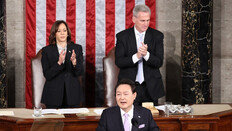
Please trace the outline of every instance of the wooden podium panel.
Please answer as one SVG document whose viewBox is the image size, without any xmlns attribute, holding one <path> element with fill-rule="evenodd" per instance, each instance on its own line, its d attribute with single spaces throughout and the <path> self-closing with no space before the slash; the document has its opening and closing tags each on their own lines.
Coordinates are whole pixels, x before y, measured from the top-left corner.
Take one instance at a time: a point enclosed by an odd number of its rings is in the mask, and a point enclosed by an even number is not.
<svg viewBox="0 0 232 131">
<path fill-rule="evenodd" d="M 27 118 L 8 116 L 0 116 L 0 131 L 28 131 L 39 130 L 37 129 L 44 130 L 55 130 L 60 131 L 58 130 L 71 131 L 94 131 L 97 127 L 100 116 L 78 116 L 75 114 L 67 115 L 63 118 L 43 118 L 41 119 Z M 154 119 L 161 130 L 162 131 L 192 131 L 197 130 L 212 131 L 232 131 L 232 109 L 228 110 L 206 115 L 171 115 L 167 118 L 161 110 L 159 115 L 153 115 Z M 24 110 L 29 110 L 27 109 L 21 109 Z"/>
</svg>

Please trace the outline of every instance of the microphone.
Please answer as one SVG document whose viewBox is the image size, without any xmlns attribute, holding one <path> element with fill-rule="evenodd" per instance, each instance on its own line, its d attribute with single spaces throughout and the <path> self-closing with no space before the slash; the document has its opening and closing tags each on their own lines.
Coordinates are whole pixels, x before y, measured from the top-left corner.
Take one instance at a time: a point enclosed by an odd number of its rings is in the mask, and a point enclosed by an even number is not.
<svg viewBox="0 0 232 131">
<path fill-rule="evenodd" d="M 138 127 L 138 120 L 136 118 L 132 118 L 131 121 L 132 125 L 136 127 L 137 129 Z"/>
</svg>

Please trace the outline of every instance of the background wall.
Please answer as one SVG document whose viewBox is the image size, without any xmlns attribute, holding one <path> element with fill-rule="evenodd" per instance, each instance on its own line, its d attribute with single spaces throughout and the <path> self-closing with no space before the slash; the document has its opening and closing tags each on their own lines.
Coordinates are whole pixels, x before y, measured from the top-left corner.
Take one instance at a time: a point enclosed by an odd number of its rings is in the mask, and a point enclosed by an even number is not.
<svg viewBox="0 0 232 131">
<path fill-rule="evenodd" d="M 232 83 L 232 32 L 232 2 L 231 0 L 214 0 L 214 12 L 213 10 L 214 15 L 213 20 L 214 18 L 213 31 L 213 82 L 213 101 L 216 103 L 232 103 L 232 87 L 231 89 Z"/>
<path fill-rule="evenodd" d="M 164 81 L 164 82 L 166 89 L 166 97 L 167 101 L 171 101 L 174 103 L 180 103 L 181 99 L 181 24 L 182 14 L 181 16 L 182 8 L 182 1 L 180 0 L 156 0 L 156 4 L 157 4 L 156 8 L 157 18 L 156 16 L 157 24 L 157 29 L 163 32 L 164 34 L 164 49 L 165 51 L 164 64 L 161 70 Z M 163 99 L 158 103 L 162 103 L 165 99 Z"/>
<path fill-rule="evenodd" d="M 157 29 L 163 32 L 165 36 L 164 42 L 165 52 L 165 57 L 164 64 L 161 70 L 163 77 L 165 86 L 167 87 L 167 99 L 171 99 L 174 103 L 180 101 L 181 91 L 181 44 L 181 25 L 182 17 L 181 19 L 182 4 L 182 0 L 156 0 L 157 24 Z M 229 87 L 232 85 L 231 79 L 232 77 L 232 55 L 231 51 L 232 47 L 232 20 L 232 7 L 232 0 L 214 0 L 214 24 L 213 30 L 214 34 L 213 43 L 213 100 L 214 103 L 232 103 L 232 88 Z M 6 10 L 7 38 L 7 42 L 8 72 L 9 106 L 13 107 L 15 102 L 15 107 L 25 107 L 25 37 L 25 4 L 24 0 L 6 0 Z M 160 103 L 165 102 L 165 98 L 160 99 Z"/>
<path fill-rule="evenodd" d="M 13 106 L 20 107 L 25 107 L 25 55 L 25 20 L 24 16 L 25 12 L 25 5 L 24 0 L 7 0 L 6 3 L 6 22 L 7 30 L 6 28 L 7 38 L 7 59 L 8 59 L 7 63 L 8 91 L 8 99 L 9 107 L 15 107 Z"/>
</svg>

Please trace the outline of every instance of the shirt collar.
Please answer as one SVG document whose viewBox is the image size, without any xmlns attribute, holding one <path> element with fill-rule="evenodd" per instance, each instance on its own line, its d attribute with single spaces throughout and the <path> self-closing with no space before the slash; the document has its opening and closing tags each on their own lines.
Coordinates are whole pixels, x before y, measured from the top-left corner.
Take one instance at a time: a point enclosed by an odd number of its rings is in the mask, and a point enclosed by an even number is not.
<svg viewBox="0 0 232 131">
<path fill-rule="evenodd" d="M 58 49 L 62 50 L 63 49 L 67 50 L 65 49 L 67 49 L 67 45 L 66 44 L 65 48 L 62 48 L 58 43 L 57 45 Z"/>
<path fill-rule="evenodd" d="M 134 30 L 136 35 L 138 35 L 143 34 L 145 37 L 145 32 L 147 31 L 145 31 L 141 33 L 137 30 L 135 26 L 134 25 Z"/>
<path fill-rule="evenodd" d="M 132 107 L 130 111 L 126 113 L 129 115 L 129 117 L 133 118 L 134 106 L 133 104 Z M 121 114 L 122 117 L 126 112 L 124 111 L 120 108 Z"/>
</svg>

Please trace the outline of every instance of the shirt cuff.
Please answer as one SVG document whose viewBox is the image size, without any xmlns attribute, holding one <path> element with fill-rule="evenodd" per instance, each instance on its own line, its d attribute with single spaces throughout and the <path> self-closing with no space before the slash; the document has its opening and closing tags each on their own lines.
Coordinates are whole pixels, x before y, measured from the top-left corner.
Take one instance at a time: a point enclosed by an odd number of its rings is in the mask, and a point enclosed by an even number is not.
<svg viewBox="0 0 232 131">
<path fill-rule="evenodd" d="M 144 57 L 144 58 L 147 62 L 150 56 L 150 54 L 147 50 L 147 53 Z"/>
<path fill-rule="evenodd" d="M 134 54 L 132 57 L 133 62 L 134 64 L 140 60 L 137 58 L 137 54 Z"/>
</svg>

